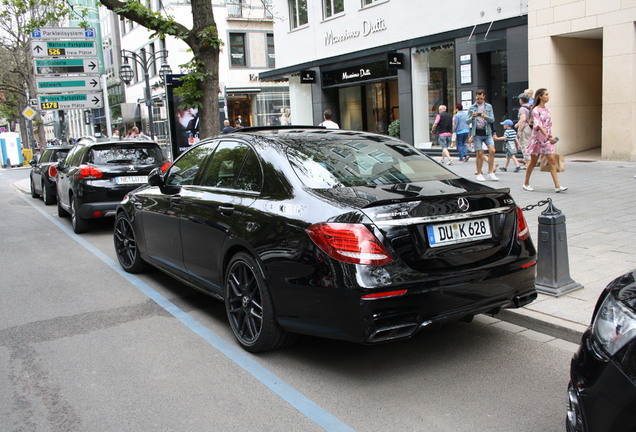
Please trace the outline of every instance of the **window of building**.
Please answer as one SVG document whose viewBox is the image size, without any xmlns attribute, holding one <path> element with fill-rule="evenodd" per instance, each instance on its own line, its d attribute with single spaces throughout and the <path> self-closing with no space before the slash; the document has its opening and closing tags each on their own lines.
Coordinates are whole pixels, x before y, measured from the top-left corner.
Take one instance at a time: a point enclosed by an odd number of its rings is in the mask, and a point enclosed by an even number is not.
<svg viewBox="0 0 636 432">
<path fill-rule="evenodd" d="M 155 50 L 155 46 L 154 42 L 149 44 L 148 52 L 147 54 L 147 58 L 150 59 L 154 58 L 156 52 Z M 152 61 L 150 65 L 149 75 L 152 76 L 156 76 L 157 74 L 157 61 Z"/>
<path fill-rule="evenodd" d="M 325 19 L 337 14 L 344 12 L 344 0 L 323 0 L 323 16 Z"/>
<path fill-rule="evenodd" d="M 275 67 L 275 52 L 274 39 L 274 35 L 268 32 L 267 37 L 267 65 L 270 69 Z"/>
<path fill-rule="evenodd" d="M 380 3 L 386 2 L 389 0 L 361 0 L 362 2 L 362 7 L 365 7 Z"/>
<path fill-rule="evenodd" d="M 291 28 L 294 29 L 302 26 L 308 24 L 307 0 L 289 0 L 290 14 L 290 18 Z"/>
<path fill-rule="evenodd" d="M 228 17 L 242 17 L 242 0 L 227 0 L 227 9 Z"/>
<path fill-rule="evenodd" d="M 273 0 L 263 0 L 264 14 L 264 18 L 269 19 L 273 19 L 273 15 L 272 11 L 273 5 Z"/>
<path fill-rule="evenodd" d="M 230 48 L 231 66 L 246 66 L 245 33 L 230 33 L 229 39 L 230 41 Z"/>
</svg>

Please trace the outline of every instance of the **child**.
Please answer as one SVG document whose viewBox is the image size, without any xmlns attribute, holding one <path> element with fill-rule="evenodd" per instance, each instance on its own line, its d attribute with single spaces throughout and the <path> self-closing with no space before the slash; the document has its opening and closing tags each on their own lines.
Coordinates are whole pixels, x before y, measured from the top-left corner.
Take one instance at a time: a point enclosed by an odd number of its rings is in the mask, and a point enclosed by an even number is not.
<svg viewBox="0 0 636 432">
<path fill-rule="evenodd" d="M 503 122 L 499 123 L 504 126 L 504 137 L 497 137 L 495 133 L 494 139 L 497 141 L 500 140 L 505 140 L 506 160 L 505 166 L 499 169 L 506 173 L 509 162 L 512 159 L 515 166 L 514 173 L 519 172 L 520 168 L 520 164 L 515 155 L 517 151 L 518 141 L 516 132 L 513 127 L 513 122 L 508 119 Z"/>
</svg>

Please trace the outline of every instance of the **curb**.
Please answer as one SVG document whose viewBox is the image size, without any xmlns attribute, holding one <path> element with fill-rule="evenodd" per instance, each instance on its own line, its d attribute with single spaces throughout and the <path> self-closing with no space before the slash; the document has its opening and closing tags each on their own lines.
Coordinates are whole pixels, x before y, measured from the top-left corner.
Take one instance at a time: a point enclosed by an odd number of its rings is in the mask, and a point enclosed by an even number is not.
<svg viewBox="0 0 636 432">
<path fill-rule="evenodd" d="M 519 308 L 521 309 L 505 309 L 500 311 L 495 317 L 507 322 L 514 324 L 545 334 L 579 345 L 583 334 L 586 330 L 587 326 L 565 320 L 549 315 L 527 309 Z"/>
</svg>

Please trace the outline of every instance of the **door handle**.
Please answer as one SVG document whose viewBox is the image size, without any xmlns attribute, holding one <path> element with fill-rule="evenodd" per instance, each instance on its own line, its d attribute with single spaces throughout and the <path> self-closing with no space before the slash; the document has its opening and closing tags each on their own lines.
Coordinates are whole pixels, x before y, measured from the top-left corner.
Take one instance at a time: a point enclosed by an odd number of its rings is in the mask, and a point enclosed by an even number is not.
<svg viewBox="0 0 636 432">
<path fill-rule="evenodd" d="M 233 205 L 222 205 L 218 207 L 220 213 L 224 215 L 228 216 L 232 215 L 235 209 Z"/>
</svg>

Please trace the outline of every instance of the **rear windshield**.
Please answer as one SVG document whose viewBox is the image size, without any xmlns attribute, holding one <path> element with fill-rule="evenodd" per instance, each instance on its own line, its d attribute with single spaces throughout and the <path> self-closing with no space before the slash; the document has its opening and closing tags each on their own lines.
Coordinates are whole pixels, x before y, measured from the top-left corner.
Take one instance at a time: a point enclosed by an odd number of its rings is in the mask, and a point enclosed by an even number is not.
<svg viewBox="0 0 636 432">
<path fill-rule="evenodd" d="M 145 165 L 158 164 L 164 161 L 164 157 L 161 150 L 158 145 L 143 144 L 132 146 L 128 145 L 96 146 L 91 149 L 86 162 L 98 165 L 103 165 L 112 164 L 110 165 L 126 164 Z"/>
<path fill-rule="evenodd" d="M 288 158 L 297 175 L 306 186 L 317 189 L 340 187 L 384 185 L 389 184 L 409 183 L 436 180 L 447 180 L 459 178 L 454 174 L 447 170 L 407 143 L 387 137 L 386 140 L 371 135 L 372 139 L 362 136 L 336 136 L 322 137 L 318 140 L 308 140 L 300 145 L 293 146 L 288 149 Z"/>
<path fill-rule="evenodd" d="M 70 151 L 70 149 L 62 149 L 58 150 L 55 150 L 51 157 L 51 161 L 56 162 L 60 162 L 64 161 L 64 160 Z"/>
</svg>

